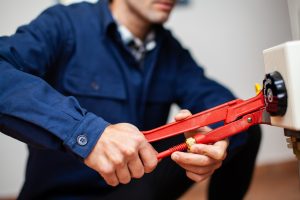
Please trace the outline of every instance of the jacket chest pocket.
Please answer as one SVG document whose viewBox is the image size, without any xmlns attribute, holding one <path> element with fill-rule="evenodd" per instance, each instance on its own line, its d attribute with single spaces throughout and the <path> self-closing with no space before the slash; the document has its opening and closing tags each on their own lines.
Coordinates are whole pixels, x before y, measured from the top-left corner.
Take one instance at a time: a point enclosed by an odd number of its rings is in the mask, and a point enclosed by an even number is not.
<svg viewBox="0 0 300 200">
<path fill-rule="evenodd" d="M 74 96 L 79 102 L 81 106 L 89 111 L 94 113 L 104 118 L 111 123 L 126 120 L 124 115 L 128 106 L 127 98 L 126 87 L 120 74 L 112 73 L 109 74 L 102 70 L 92 72 L 92 71 L 81 69 L 83 70 L 78 70 L 78 68 L 72 69 L 72 68 L 66 71 L 63 86 L 66 95 Z"/>
</svg>

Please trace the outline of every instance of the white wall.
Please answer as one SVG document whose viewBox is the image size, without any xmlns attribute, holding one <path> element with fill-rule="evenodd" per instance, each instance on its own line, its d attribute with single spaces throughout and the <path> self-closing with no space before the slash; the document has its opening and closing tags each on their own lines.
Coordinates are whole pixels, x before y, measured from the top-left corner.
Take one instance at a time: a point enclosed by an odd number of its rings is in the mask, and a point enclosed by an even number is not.
<svg viewBox="0 0 300 200">
<path fill-rule="evenodd" d="M 189 47 L 196 59 L 200 63 L 204 66 L 209 76 L 214 78 L 227 85 L 238 97 L 246 99 L 255 95 L 253 86 L 255 82 L 261 83 L 264 75 L 264 67 L 263 63 L 262 50 L 292 39 L 291 35 L 288 8 L 286 0 L 228 0 L 224 1 L 210 0 L 191 0 L 191 5 L 187 7 L 177 8 L 173 14 L 168 24 L 176 33 L 185 46 Z M 5 196 L 18 193 L 23 181 L 24 168 L 27 155 L 27 151 L 25 145 L 0 133 L 0 196 Z M 13 33 L 16 27 L 21 24 L 28 22 L 40 12 L 44 8 L 52 4 L 55 0 L 28 0 L 24 1 L 10 0 L 0 0 L 0 35 Z M 261 150 L 259 156 L 259 164 L 274 162 L 278 162 L 293 158 L 292 151 L 286 148 L 283 132 L 280 128 L 264 126 L 264 136 Z"/>
<path fill-rule="evenodd" d="M 291 26 L 292 34 L 294 40 L 299 40 L 300 38 L 300 1 L 298 0 L 288 0 L 289 10 L 291 22 Z"/>
</svg>

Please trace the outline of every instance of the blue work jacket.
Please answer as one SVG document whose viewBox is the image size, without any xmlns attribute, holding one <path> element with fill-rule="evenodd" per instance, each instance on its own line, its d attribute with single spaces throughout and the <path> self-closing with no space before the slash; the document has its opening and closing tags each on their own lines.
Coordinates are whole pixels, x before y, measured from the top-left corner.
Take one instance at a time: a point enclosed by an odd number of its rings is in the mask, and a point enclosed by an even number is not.
<svg viewBox="0 0 300 200">
<path fill-rule="evenodd" d="M 233 99 L 233 95 L 224 87 L 204 75 L 203 69 L 196 64 L 189 52 L 182 47 L 169 31 L 162 26 L 155 26 L 156 38 L 156 47 L 151 51 L 147 52 L 142 63 L 137 62 L 128 49 L 122 42 L 115 23 L 108 6 L 108 1 L 104 0 L 95 4 L 81 3 L 68 6 L 56 5 L 46 10 L 28 25 L 19 27 L 14 35 L 0 38 L 0 131 L 10 136 L 18 139 L 28 144 L 29 154 L 25 181 L 20 198 L 27 199 L 37 198 L 56 189 L 79 191 L 84 188 L 90 190 L 97 190 L 108 187 L 98 174 L 84 165 L 81 161 L 89 154 L 105 128 L 111 123 L 127 122 L 135 125 L 141 130 L 148 130 L 162 125 L 166 123 L 171 104 L 176 102 L 181 108 L 189 109 L 193 114 Z M 241 145 L 245 137 L 241 134 L 231 143 L 231 147 Z"/>
</svg>

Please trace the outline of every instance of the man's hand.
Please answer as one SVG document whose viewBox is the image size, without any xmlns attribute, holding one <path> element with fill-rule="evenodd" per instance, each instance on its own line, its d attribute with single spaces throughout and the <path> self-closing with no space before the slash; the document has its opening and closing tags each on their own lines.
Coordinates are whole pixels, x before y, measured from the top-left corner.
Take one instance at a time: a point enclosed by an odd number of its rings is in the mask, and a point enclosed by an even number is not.
<svg viewBox="0 0 300 200">
<path fill-rule="evenodd" d="M 89 155 L 84 161 L 86 165 L 95 170 L 102 176 L 109 185 L 115 186 L 121 183 L 125 184 L 130 182 L 131 178 L 140 178 L 146 173 L 152 172 L 156 166 L 158 162 L 156 155 L 158 154 L 151 145 L 147 141 L 142 133 L 133 125 L 125 123 L 118 123 L 120 124 L 110 125 L 105 129 L 91 153 Z"/>
<path fill-rule="evenodd" d="M 226 158 L 226 150 L 228 146 L 228 139 L 219 141 L 213 144 L 193 144 L 189 152 L 175 152 L 170 156 L 176 163 L 186 170 L 186 175 L 191 179 L 197 182 L 200 182 L 206 179 L 212 175 L 214 171 L 222 165 L 222 161 Z M 176 121 L 182 120 L 191 115 L 191 113 L 187 110 L 181 110 L 175 117 Z M 195 131 L 185 133 L 185 137 L 190 137 L 197 132 L 201 132 L 204 134 L 212 130 L 208 127 L 203 127 Z"/>
</svg>

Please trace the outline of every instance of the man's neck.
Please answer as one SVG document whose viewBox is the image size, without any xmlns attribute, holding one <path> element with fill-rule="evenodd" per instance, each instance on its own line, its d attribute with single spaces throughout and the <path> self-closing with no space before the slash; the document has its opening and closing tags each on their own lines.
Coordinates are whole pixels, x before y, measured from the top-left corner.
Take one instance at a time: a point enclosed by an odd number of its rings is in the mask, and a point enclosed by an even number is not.
<svg viewBox="0 0 300 200">
<path fill-rule="evenodd" d="M 151 30 L 152 24 L 151 24 L 140 17 L 139 17 L 131 12 L 130 11 L 124 4 L 120 3 L 118 3 L 122 1 L 112 1 L 111 5 L 110 6 L 113 16 L 116 18 L 117 22 L 121 24 L 127 28 L 134 36 L 144 41 L 144 40 L 147 35 Z"/>
</svg>

